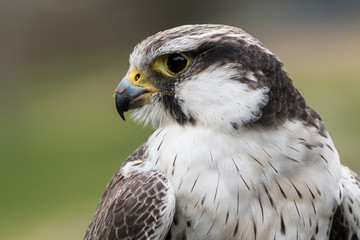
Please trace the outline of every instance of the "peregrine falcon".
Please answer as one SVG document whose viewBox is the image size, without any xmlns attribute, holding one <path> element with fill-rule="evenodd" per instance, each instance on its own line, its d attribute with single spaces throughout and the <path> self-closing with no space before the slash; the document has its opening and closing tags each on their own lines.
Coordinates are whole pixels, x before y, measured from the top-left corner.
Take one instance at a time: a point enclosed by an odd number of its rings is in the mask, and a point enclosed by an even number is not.
<svg viewBox="0 0 360 240">
<path fill-rule="evenodd" d="M 130 56 L 130 68 L 115 91 L 116 108 L 123 119 L 125 112 L 133 108 L 134 119 L 145 124 L 151 123 L 155 130 L 148 140 L 130 155 L 115 174 L 108 184 L 85 236 L 84 240 L 107 239 L 188 239 L 232 239 L 261 240 L 360 239 L 360 178 L 348 168 L 341 165 L 337 151 L 318 113 L 309 107 L 292 82 L 279 59 L 256 39 L 239 28 L 222 25 L 185 25 L 154 34 L 138 44 Z"/>
</svg>

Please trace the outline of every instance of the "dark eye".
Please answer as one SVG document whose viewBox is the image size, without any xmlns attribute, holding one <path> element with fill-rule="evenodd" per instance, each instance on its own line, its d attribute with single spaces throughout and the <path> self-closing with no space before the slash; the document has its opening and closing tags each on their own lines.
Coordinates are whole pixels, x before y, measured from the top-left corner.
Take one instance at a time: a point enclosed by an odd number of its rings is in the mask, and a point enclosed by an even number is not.
<svg viewBox="0 0 360 240">
<path fill-rule="evenodd" d="M 167 62 L 167 66 L 168 70 L 175 74 L 180 72 L 186 68 L 187 66 L 188 60 L 183 56 L 179 54 L 172 54 L 168 57 Z"/>
</svg>

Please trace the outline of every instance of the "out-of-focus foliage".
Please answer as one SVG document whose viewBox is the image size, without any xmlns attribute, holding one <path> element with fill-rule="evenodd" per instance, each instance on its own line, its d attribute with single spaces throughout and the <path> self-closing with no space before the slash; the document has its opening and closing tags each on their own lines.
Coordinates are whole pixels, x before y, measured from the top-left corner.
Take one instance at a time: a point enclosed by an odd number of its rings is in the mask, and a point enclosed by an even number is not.
<svg viewBox="0 0 360 240">
<path fill-rule="evenodd" d="M 241 27 L 259 39 L 282 59 L 295 84 L 307 100 L 308 104 L 322 115 L 344 163 L 360 173 L 359 151 L 360 139 L 360 65 L 359 1 L 284 1 L 208 1 L 124 1 L 108 0 L 100 1 L 20 0 L 16 1 L 7 0 L 0 2 L 0 188 L 0 239 L 81 239 L 93 215 L 98 201 L 108 181 L 124 159 L 144 141 L 153 129 L 132 123 L 127 113 L 127 122 L 122 122 L 114 107 L 113 91 L 128 69 L 128 56 L 135 44 L 147 36 L 164 29 L 182 24 L 193 23 L 222 23 Z"/>
</svg>

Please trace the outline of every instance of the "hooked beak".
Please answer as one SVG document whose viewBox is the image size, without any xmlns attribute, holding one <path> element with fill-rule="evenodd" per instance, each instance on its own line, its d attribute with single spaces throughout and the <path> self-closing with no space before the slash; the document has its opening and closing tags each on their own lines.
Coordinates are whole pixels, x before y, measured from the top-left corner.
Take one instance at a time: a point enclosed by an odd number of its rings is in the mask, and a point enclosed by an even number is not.
<svg viewBox="0 0 360 240">
<path fill-rule="evenodd" d="M 139 107 L 143 105 L 147 97 L 147 93 L 149 92 L 145 87 L 133 85 L 130 81 L 128 77 L 126 75 L 119 84 L 115 92 L 115 102 L 117 110 L 122 119 L 125 120 L 124 113 L 131 109 L 133 109 Z"/>
</svg>

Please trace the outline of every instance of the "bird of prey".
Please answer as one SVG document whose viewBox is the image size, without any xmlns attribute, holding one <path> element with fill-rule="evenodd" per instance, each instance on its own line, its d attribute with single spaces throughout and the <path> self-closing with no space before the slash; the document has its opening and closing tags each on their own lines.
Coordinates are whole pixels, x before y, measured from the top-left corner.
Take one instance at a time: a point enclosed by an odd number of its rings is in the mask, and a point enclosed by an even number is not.
<svg viewBox="0 0 360 240">
<path fill-rule="evenodd" d="M 124 119 L 124 112 L 134 108 L 133 118 L 145 124 L 151 123 L 155 130 L 148 140 L 130 155 L 115 174 L 108 184 L 84 239 L 155 239 L 210 239 L 285 240 L 336 239 L 350 240 L 360 239 L 360 177 L 340 163 L 338 154 L 319 114 L 309 107 L 292 82 L 279 59 L 256 39 L 239 28 L 222 25 L 185 25 L 154 34 L 138 44 L 130 56 L 130 68 L 116 89 L 115 100 L 118 112 Z"/>
</svg>

